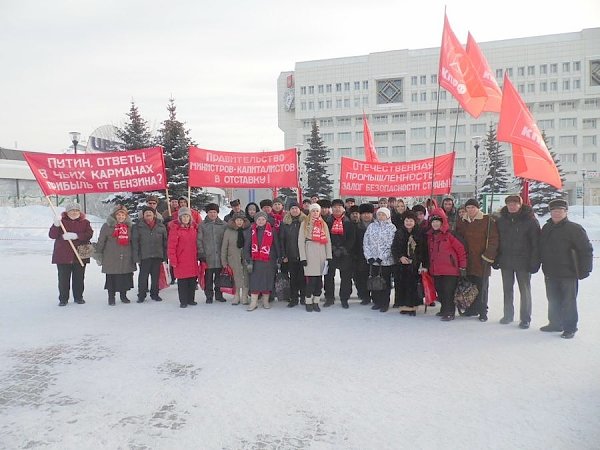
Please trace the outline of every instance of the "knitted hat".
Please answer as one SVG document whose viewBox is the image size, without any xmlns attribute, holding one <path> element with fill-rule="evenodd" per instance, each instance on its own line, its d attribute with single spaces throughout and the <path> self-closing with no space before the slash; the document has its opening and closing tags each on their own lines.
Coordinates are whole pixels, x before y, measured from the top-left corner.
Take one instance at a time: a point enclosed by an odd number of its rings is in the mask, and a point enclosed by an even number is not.
<svg viewBox="0 0 600 450">
<path fill-rule="evenodd" d="M 292 208 L 293 207 L 299 207 L 297 200 L 293 199 L 295 200 L 290 200 L 288 203 L 288 210 Z"/>
<path fill-rule="evenodd" d="M 568 204 L 566 200 L 560 199 L 556 199 L 549 202 L 549 209 L 550 211 L 554 209 L 563 209 L 568 210 Z"/>
<path fill-rule="evenodd" d="M 381 207 L 377 209 L 377 214 L 382 213 L 384 213 L 385 214 L 387 219 L 388 219 L 391 217 L 391 213 L 389 209 L 386 207 Z"/>
<path fill-rule="evenodd" d="M 189 208 L 187 207 L 182 207 L 178 209 L 178 218 L 180 218 L 185 214 L 189 215 L 191 218 L 191 212 Z"/>
<path fill-rule="evenodd" d="M 520 196 L 518 195 L 510 195 L 505 198 L 505 204 L 507 204 L 511 202 L 515 203 L 522 204 L 522 200 Z"/>
<path fill-rule="evenodd" d="M 360 214 L 365 213 L 374 213 L 374 205 L 371 203 L 362 203 L 359 207 L 359 212 Z"/>
<path fill-rule="evenodd" d="M 476 199 L 472 198 L 466 201 L 464 205 L 465 207 L 470 206 L 474 206 L 478 208 L 480 208 L 480 204 L 479 203 Z"/>
<path fill-rule="evenodd" d="M 339 205 L 343 207 L 344 205 L 344 203 L 342 199 L 335 199 L 331 201 L 331 206 Z"/>
<path fill-rule="evenodd" d="M 256 222 L 258 218 L 262 217 L 268 220 L 268 216 L 265 212 L 261 211 L 260 211 L 256 213 L 254 217 L 254 221 Z"/>
<path fill-rule="evenodd" d="M 216 211 L 218 214 L 219 212 L 219 206 L 215 203 L 210 203 L 205 206 L 205 212 L 214 211 Z"/>
<path fill-rule="evenodd" d="M 234 213 L 231 217 L 231 219 L 235 220 L 240 219 L 245 219 L 246 217 L 244 213 L 242 212 L 237 212 L 239 213 Z"/>
<path fill-rule="evenodd" d="M 142 209 L 142 216 L 145 212 L 149 211 L 156 215 L 156 211 L 152 208 L 148 206 L 144 206 Z"/>
<path fill-rule="evenodd" d="M 269 199 L 264 199 L 260 201 L 260 205 L 259 203 L 261 209 L 266 206 L 268 206 L 272 207 L 273 205 L 273 201 Z"/>
<path fill-rule="evenodd" d="M 314 210 L 321 211 L 321 206 L 317 203 L 312 203 L 309 207 L 309 211 L 312 212 Z"/>
<path fill-rule="evenodd" d="M 81 211 L 81 208 L 79 204 L 75 202 L 69 202 L 71 203 L 67 203 L 65 207 L 65 212 L 69 213 L 68 212 L 73 210 L 77 210 Z"/>
<path fill-rule="evenodd" d="M 332 203 L 330 200 L 326 199 L 322 199 L 317 202 L 320 206 L 322 208 L 330 208 L 332 207 Z"/>
</svg>

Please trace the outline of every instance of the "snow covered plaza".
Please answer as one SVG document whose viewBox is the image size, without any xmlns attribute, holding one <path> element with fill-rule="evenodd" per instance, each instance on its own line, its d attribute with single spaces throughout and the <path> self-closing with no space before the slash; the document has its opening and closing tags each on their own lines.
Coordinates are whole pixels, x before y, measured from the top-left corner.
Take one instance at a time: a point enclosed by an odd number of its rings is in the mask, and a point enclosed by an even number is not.
<svg viewBox="0 0 600 450">
<path fill-rule="evenodd" d="M 251 312 L 228 303 L 205 304 L 202 292 L 197 295 L 198 307 L 179 309 L 175 285 L 161 292 L 164 302 L 108 306 L 99 267 L 94 262 L 86 268 L 85 306 L 70 302 L 66 308 L 57 308 L 56 268 L 50 264 L 52 241 L 46 237 L 52 219 L 48 207 L 2 208 L 1 261 L 2 300 L 0 308 L 0 449 L 441 449 L 598 449 L 600 440 L 600 309 L 597 292 L 600 285 L 598 270 L 579 284 L 579 331 L 574 340 L 561 340 L 558 333 L 542 333 L 537 329 L 546 323 L 547 304 L 542 273 L 533 276 L 533 322 L 530 330 L 497 323 L 502 314 L 502 292 L 500 274 L 494 270 L 491 280 L 489 322 L 483 324 L 475 318 L 462 318 L 443 324 L 431 309 L 414 317 L 402 316 L 394 309 L 382 314 L 351 299 L 349 311 L 337 305 L 317 314 L 275 303 L 273 309 Z M 600 208 L 586 208 L 586 219 L 581 218 L 581 207 L 571 207 L 569 218 L 584 225 L 597 250 L 600 237 Z M 100 223 L 93 223 L 96 238 Z"/>
</svg>

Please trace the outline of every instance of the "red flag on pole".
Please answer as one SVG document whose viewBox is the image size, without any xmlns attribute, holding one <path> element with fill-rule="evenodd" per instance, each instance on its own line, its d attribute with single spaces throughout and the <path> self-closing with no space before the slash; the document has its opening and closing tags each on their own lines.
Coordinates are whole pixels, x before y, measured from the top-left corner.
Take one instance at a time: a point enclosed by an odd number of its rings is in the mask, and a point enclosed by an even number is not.
<svg viewBox="0 0 600 450">
<path fill-rule="evenodd" d="M 524 179 L 522 185 L 521 197 L 524 205 L 532 206 L 531 205 L 531 204 L 529 196 L 529 181 L 526 179 Z"/>
<path fill-rule="evenodd" d="M 479 75 L 471 60 L 451 29 L 446 14 L 444 20 L 444 27 L 440 51 L 439 70 L 439 81 L 440 85 L 453 95 L 465 111 L 475 118 L 479 117 L 484 108 L 487 98 L 486 92 Z"/>
<path fill-rule="evenodd" d="M 497 140 L 512 143 L 514 171 L 515 176 L 543 182 L 560 189 L 562 184 L 558 170 L 532 115 L 505 73 L 502 97 L 502 103 L 497 133 Z"/>
<path fill-rule="evenodd" d="M 485 90 L 487 96 L 487 100 L 484 106 L 483 111 L 499 113 L 501 108 L 502 92 L 497 82 L 483 53 L 471 34 L 469 31 L 466 48 L 466 52 L 478 73 Z"/>
<path fill-rule="evenodd" d="M 367 117 L 363 112 L 363 137 L 365 157 L 365 161 L 370 162 L 379 162 L 376 150 L 371 132 L 369 127 Z"/>
</svg>

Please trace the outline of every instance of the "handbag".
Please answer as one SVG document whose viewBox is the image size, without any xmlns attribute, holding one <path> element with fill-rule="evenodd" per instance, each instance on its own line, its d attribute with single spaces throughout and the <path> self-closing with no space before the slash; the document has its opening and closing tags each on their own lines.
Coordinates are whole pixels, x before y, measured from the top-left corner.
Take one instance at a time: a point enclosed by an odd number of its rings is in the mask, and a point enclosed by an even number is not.
<svg viewBox="0 0 600 450">
<path fill-rule="evenodd" d="M 76 247 L 78 253 L 81 259 L 87 259 L 91 258 L 94 254 L 95 252 L 95 248 L 93 244 L 89 243 L 85 244 L 81 244 Z"/>
<path fill-rule="evenodd" d="M 455 292 L 454 297 L 454 302 L 458 309 L 460 314 L 468 308 L 470 307 L 477 297 L 479 291 L 476 285 L 465 278 L 461 278 L 458 282 Z"/>
<path fill-rule="evenodd" d="M 233 272 L 230 266 L 227 266 L 223 268 L 222 269 L 219 276 L 219 286 L 222 288 L 228 288 L 230 289 L 234 287 L 234 283 Z"/>
<path fill-rule="evenodd" d="M 433 303 L 437 300 L 437 292 L 436 292 L 434 280 L 432 276 L 429 272 L 421 272 L 421 281 L 423 292 L 424 304 L 429 305 Z"/>
<path fill-rule="evenodd" d="M 291 294 L 290 279 L 287 272 L 280 269 L 277 274 L 275 280 L 275 295 L 279 301 L 289 301 Z"/>
<path fill-rule="evenodd" d="M 166 263 L 161 263 L 161 265 L 159 275 L 159 290 L 167 289 L 170 285 L 168 278 L 168 273 L 169 271 Z"/>
<path fill-rule="evenodd" d="M 369 266 L 369 277 L 367 280 L 367 291 L 382 291 L 387 288 L 387 284 L 385 279 L 381 275 L 381 266 L 378 266 L 379 268 L 378 272 L 375 276 L 373 273 L 373 266 L 371 263 Z"/>
<path fill-rule="evenodd" d="M 202 261 L 199 261 L 198 266 L 198 282 L 201 289 L 204 290 L 206 286 L 206 278 L 205 278 L 207 267 L 207 263 Z"/>
</svg>

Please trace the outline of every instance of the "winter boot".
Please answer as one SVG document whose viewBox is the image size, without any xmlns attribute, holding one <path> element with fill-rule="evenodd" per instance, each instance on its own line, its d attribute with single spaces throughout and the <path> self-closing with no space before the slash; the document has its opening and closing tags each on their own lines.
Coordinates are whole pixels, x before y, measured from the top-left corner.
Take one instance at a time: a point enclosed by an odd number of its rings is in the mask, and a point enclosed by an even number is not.
<svg viewBox="0 0 600 450">
<path fill-rule="evenodd" d="M 120 299 L 122 303 L 130 303 L 130 300 L 128 299 L 125 291 L 121 292 L 120 293 Z"/>
<path fill-rule="evenodd" d="M 247 311 L 253 311 L 257 309 L 258 305 L 258 300 L 259 294 L 251 294 L 251 300 L 249 306 L 247 307 Z"/>
<path fill-rule="evenodd" d="M 238 305 L 240 302 L 240 290 L 238 289 L 236 289 L 235 293 L 234 298 L 231 304 L 234 305 Z"/>
<path fill-rule="evenodd" d="M 299 302 L 298 299 L 292 299 L 294 300 L 290 300 L 287 306 L 289 308 L 291 308 L 297 305 L 298 305 Z"/>
<path fill-rule="evenodd" d="M 240 288 L 240 295 L 241 303 L 244 305 L 248 305 L 249 303 L 248 297 L 249 293 L 247 289 L 243 288 Z"/>
<path fill-rule="evenodd" d="M 269 303 L 270 300 L 268 295 L 262 294 L 261 299 L 262 297 L 263 308 L 266 309 L 270 309 L 271 307 Z"/>
<path fill-rule="evenodd" d="M 313 296 L 312 300 L 313 304 L 313 311 L 318 312 L 320 312 L 321 311 L 319 306 L 320 298 L 320 297 Z"/>
<path fill-rule="evenodd" d="M 326 299 L 325 304 L 324 302 L 324 307 L 329 307 L 333 305 L 334 304 L 334 300 L 333 298 L 331 299 Z"/>
<path fill-rule="evenodd" d="M 110 292 L 109 290 L 108 295 L 108 305 L 115 306 L 115 292 Z"/>
<path fill-rule="evenodd" d="M 348 309 L 349 308 L 348 299 L 341 299 L 341 304 L 344 309 Z"/>
</svg>

